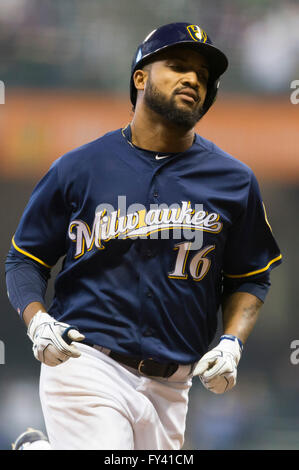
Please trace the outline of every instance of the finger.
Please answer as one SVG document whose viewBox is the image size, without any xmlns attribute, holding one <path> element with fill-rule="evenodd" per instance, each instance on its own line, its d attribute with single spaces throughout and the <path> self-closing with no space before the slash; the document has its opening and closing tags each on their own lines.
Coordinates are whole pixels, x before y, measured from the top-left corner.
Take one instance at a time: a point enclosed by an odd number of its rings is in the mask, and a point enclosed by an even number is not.
<svg viewBox="0 0 299 470">
<path fill-rule="evenodd" d="M 228 388 L 229 384 L 228 378 L 227 380 L 225 376 L 217 376 L 217 377 L 208 382 L 206 382 L 202 380 L 203 385 L 210 391 L 216 394 L 221 394 L 225 392 Z"/>
<path fill-rule="evenodd" d="M 223 365 L 223 361 L 218 359 L 217 361 L 216 361 L 204 372 L 203 377 L 206 380 L 213 378 L 216 374 L 216 377 L 221 369 L 222 369 Z"/>
<path fill-rule="evenodd" d="M 205 382 L 201 376 L 200 379 L 204 387 L 208 390 L 214 393 L 219 393 L 219 391 L 218 391 L 220 387 L 218 381 L 216 380 L 215 379 L 210 382 Z"/>
<path fill-rule="evenodd" d="M 72 331 L 79 331 L 77 327 L 75 326 L 67 326 L 66 324 L 67 328 L 63 330 L 62 329 L 61 335 L 62 339 L 68 344 L 71 344 L 72 340 L 69 336 L 69 333 Z"/>
<path fill-rule="evenodd" d="M 68 326 L 70 327 L 66 328 L 61 336 L 64 341 L 69 345 L 70 345 L 72 341 L 81 341 L 85 339 L 85 336 L 79 332 L 78 328 L 74 326 Z"/>
<path fill-rule="evenodd" d="M 211 368 L 205 372 L 203 376 L 205 380 L 208 380 L 216 376 L 231 373 L 233 372 L 231 363 L 229 363 L 223 359 L 219 359 L 212 368 Z"/>
<path fill-rule="evenodd" d="M 68 337 L 71 342 L 74 341 L 81 341 L 85 339 L 85 336 L 82 334 L 77 330 L 72 328 L 72 329 L 69 330 L 67 334 Z"/>
<path fill-rule="evenodd" d="M 193 375 L 202 375 L 207 369 L 208 371 L 209 365 L 210 367 L 210 362 L 207 360 L 203 360 L 199 361 L 195 368 L 193 372 Z"/>
<path fill-rule="evenodd" d="M 214 381 L 209 382 L 208 386 L 210 390 L 214 392 L 214 393 L 221 394 L 226 392 L 230 390 L 235 386 L 236 382 L 236 378 L 233 373 L 217 377 Z"/>
<path fill-rule="evenodd" d="M 55 347 L 53 345 L 49 344 L 44 350 L 40 351 L 39 355 L 39 359 L 45 364 L 53 367 L 62 363 L 69 359 L 69 356 L 65 354 L 60 351 Z"/>
<path fill-rule="evenodd" d="M 69 343 L 69 344 L 65 342 L 62 338 L 63 337 L 56 337 L 57 343 L 55 344 L 56 350 L 65 355 L 69 357 L 73 357 L 77 358 L 81 356 L 81 354 L 79 350 L 72 344 L 72 339 L 70 338 L 68 339 Z M 84 336 L 82 339 L 83 334 L 82 336 L 79 332 L 80 338 L 80 340 L 84 339 Z"/>
<path fill-rule="evenodd" d="M 81 356 L 81 353 L 75 346 L 71 345 L 70 346 L 69 345 L 67 349 L 66 352 L 67 350 L 67 355 L 70 357 L 77 358 Z"/>
<path fill-rule="evenodd" d="M 224 393 L 230 389 L 231 388 L 230 383 L 229 377 L 223 376 L 223 381 L 221 382 L 221 386 L 216 389 L 215 393 L 220 393 L 218 394 Z"/>
<path fill-rule="evenodd" d="M 234 374 L 229 374 L 225 376 L 228 382 L 227 388 L 226 391 L 231 390 L 236 384 L 236 375 Z"/>
<path fill-rule="evenodd" d="M 211 369 L 215 364 L 220 356 L 219 353 L 214 353 L 210 351 L 201 358 L 194 370 L 194 375 L 201 375 L 207 370 Z"/>
<path fill-rule="evenodd" d="M 212 378 L 207 380 L 203 377 L 202 378 L 203 383 L 207 385 L 209 388 L 212 387 L 218 387 L 224 380 L 224 376 L 220 376 L 218 375 Z"/>
<path fill-rule="evenodd" d="M 209 388 L 210 391 L 216 394 L 221 394 L 225 393 L 226 390 L 227 392 L 227 383 L 225 382 L 224 381 L 221 385 L 221 386 Z"/>
<path fill-rule="evenodd" d="M 69 358 L 68 356 L 67 359 L 65 361 L 61 361 L 57 359 L 49 358 L 51 359 L 44 359 L 43 363 L 46 364 L 46 365 L 51 367 L 55 367 L 62 364 L 62 363 L 66 362 Z"/>
<path fill-rule="evenodd" d="M 62 340 L 60 338 L 60 340 L 56 348 L 57 354 L 59 353 L 64 355 L 68 357 L 73 357 L 77 358 L 81 356 L 81 354 L 79 350 L 72 344 L 69 345 Z"/>
</svg>

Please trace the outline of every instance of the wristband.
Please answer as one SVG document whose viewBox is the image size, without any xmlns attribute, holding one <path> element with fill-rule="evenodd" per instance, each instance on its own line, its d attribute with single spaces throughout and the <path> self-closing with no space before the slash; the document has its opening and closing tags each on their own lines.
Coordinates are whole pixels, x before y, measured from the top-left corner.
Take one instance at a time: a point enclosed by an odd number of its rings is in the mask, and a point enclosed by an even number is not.
<svg viewBox="0 0 299 470">
<path fill-rule="evenodd" d="M 243 346 L 244 348 L 242 341 L 237 337 L 233 335 L 229 334 L 225 334 L 220 337 L 220 341 L 224 339 L 231 340 L 231 341 L 235 341 L 236 338 L 238 342 L 242 353 L 243 351 Z"/>
</svg>

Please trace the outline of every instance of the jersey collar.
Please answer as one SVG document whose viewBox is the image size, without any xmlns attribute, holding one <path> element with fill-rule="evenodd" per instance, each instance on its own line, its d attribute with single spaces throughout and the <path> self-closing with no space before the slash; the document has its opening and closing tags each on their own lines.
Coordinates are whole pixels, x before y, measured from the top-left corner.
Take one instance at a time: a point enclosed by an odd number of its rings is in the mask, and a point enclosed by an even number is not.
<svg viewBox="0 0 299 470">
<path fill-rule="evenodd" d="M 132 133 L 130 124 L 129 123 L 126 127 L 121 129 L 122 134 L 129 144 L 131 146 L 136 149 L 148 154 L 156 158 L 158 159 L 156 160 L 162 159 L 167 156 L 173 156 L 179 154 L 183 152 L 172 152 L 174 153 L 168 152 L 156 152 L 141 148 L 137 146 L 132 143 Z M 194 139 L 191 148 L 194 144 L 196 140 L 196 134 L 194 134 Z"/>
</svg>

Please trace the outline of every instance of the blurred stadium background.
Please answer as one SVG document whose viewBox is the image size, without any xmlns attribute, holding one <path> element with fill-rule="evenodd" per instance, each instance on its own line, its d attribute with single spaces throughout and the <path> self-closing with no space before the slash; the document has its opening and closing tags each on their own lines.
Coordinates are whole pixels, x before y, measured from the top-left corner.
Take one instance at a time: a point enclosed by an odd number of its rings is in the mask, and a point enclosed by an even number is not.
<svg viewBox="0 0 299 470">
<path fill-rule="evenodd" d="M 219 99 L 197 128 L 198 132 L 253 168 L 259 180 L 271 224 L 284 256 L 284 262 L 272 275 L 272 287 L 258 323 L 247 344 L 239 368 L 238 386 L 225 396 L 216 396 L 205 390 L 198 380 L 193 380 L 184 449 L 299 449 L 299 365 L 290 364 L 291 341 L 299 338 L 298 301 L 298 265 L 299 137 L 299 106 L 291 103 L 291 82 L 299 78 L 299 2 L 276 0 L 162 0 L 155 2 L 144 0 L 0 0 L 0 78 L 5 84 L 5 105 L 0 105 L 0 173 L 1 231 L 0 339 L 5 343 L 5 364 L 0 365 L 0 449 L 9 449 L 11 441 L 29 425 L 45 430 L 38 397 L 39 364 L 31 355 L 31 345 L 25 334 L 24 326 L 7 300 L 4 273 L 4 261 L 13 234 L 33 187 L 52 162 L 66 151 L 128 123 L 132 116 L 128 90 L 131 59 L 138 43 L 155 27 L 173 21 L 188 21 L 202 26 L 229 56 L 230 66 L 222 80 Z M 54 270 L 47 296 L 50 302 L 53 289 Z"/>
</svg>

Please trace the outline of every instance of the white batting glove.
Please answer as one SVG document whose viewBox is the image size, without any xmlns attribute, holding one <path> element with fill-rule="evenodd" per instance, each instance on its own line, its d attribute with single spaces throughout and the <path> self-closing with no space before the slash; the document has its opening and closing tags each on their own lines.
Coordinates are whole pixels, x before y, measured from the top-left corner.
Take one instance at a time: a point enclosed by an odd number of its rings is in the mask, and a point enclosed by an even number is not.
<svg viewBox="0 0 299 470">
<path fill-rule="evenodd" d="M 75 329 L 70 329 L 67 333 L 67 338 L 65 342 L 62 336 L 71 325 L 57 321 L 47 313 L 40 311 L 35 314 L 28 325 L 27 334 L 33 343 L 33 352 L 36 359 L 49 366 L 55 366 L 64 362 L 71 357 L 76 358 L 82 355 L 74 345 L 68 344 L 66 341 L 82 341 L 85 337 Z"/>
<path fill-rule="evenodd" d="M 237 368 L 243 348 L 242 342 L 236 337 L 232 335 L 222 335 L 218 345 L 203 356 L 197 364 L 192 375 L 199 375 L 201 381 L 206 388 L 216 394 L 220 394 L 232 389 L 235 386 L 237 377 Z"/>
</svg>

